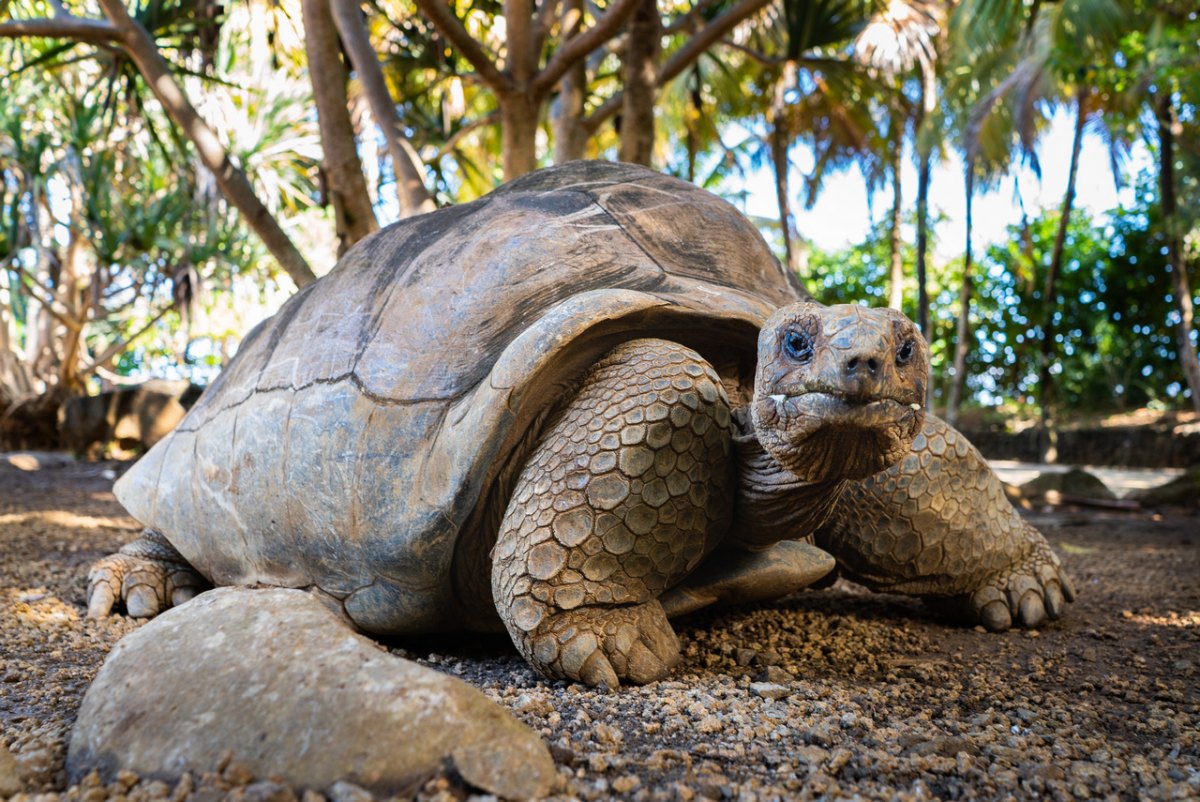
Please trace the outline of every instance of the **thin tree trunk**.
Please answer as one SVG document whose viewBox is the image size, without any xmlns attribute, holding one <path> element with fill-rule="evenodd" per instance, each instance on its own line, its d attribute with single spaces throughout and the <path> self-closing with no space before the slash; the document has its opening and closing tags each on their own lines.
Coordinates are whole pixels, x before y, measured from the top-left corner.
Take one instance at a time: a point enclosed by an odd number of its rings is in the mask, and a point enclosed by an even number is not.
<svg viewBox="0 0 1200 802">
<path fill-rule="evenodd" d="M 302 255 L 257 195 L 245 174 L 233 164 L 218 138 L 191 104 L 146 30 L 130 16 L 122 0 L 99 0 L 103 12 L 116 29 L 129 56 L 171 118 L 192 142 L 203 163 L 212 173 L 225 198 L 239 211 L 249 227 L 258 235 L 272 255 L 298 286 L 302 287 L 315 280 L 315 275 Z"/>
<path fill-rule="evenodd" d="M 965 383 L 966 361 L 968 349 L 970 301 L 972 292 L 972 266 L 974 173 L 974 167 L 969 160 L 965 171 L 966 197 L 966 219 L 965 248 L 953 364 L 945 414 L 945 421 L 952 426 L 956 426 L 959 418 L 963 388 Z"/>
<path fill-rule="evenodd" d="M 536 141 L 541 103 L 527 92 L 515 91 L 499 99 L 501 114 L 502 138 L 502 162 L 505 181 L 509 181 L 533 171 L 537 166 Z"/>
<path fill-rule="evenodd" d="M 932 150 L 925 127 L 928 116 L 935 109 L 937 101 L 936 76 L 931 64 L 923 63 L 921 71 L 920 93 L 914 130 L 914 147 L 918 155 L 918 169 L 916 243 L 917 312 L 919 329 L 932 348 L 933 335 L 929 315 L 928 278 L 928 232 L 929 224 L 928 199 L 931 180 Z M 932 409 L 934 385 L 931 375 L 927 383 L 926 406 Z"/>
<path fill-rule="evenodd" d="M 657 81 L 657 63 L 661 47 L 662 27 L 656 0 L 639 0 L 628 23 L 628 30 L 622 64 L 624 82 L 619 155 L 622 161 L 650 165 L 655 141 L 654 113 Z"/>
<path fill-rule="evenodd" d="M 931 175 L 931 155 L 928 149 L 919 147 L 920 152 L 918 172 L 916 252 L 917 302 L 918 325 L 928 344 L 932 347 L 933 335 L 930 324 L 929 309 L 927 256 L 928 248 L 928 198 Z M 932 408 L 934 386 L 932 381 L 927 381 L 926 406 Z"/>
<path fill-rule="evenodd" d="M 891 210 L 890 231 L 890 269 L 888 306 L 898 310 L 902 309 L 903 297 L 903 260 L 901 238 L 902 206 L 901 160 L 902 156 L 902 140 L 898 140 L 895 144 L 892 156 L 893 205 Z"/>
<path fill-rule="evenodd" d="M 739 24 L 757 13 L 770 4 L 772 0 L 740 0 L 710 21 L 664 61 L 658 71 L 657 81 L 660 88 L 679 75 Z M 598 107 L 584 122 L 589 132 L 595 132 L 602 124 L 623 108 L 623 92 L 619 92 Z"/>
<path fill-rule="evenodd" d="M 505 71 L 511 80 L 511 90 L 499 96 L 502 130 L 502 159 L 505 182 L 537 169 L 536 141 L 542 98 L 533 90 L 531 83 L 537 71 L 540 54 L 534 50 L 535 35 L 532 26 L 532 0 L 504 0 L 503 5 L 506 28 L 506 44 Z"/>
<path fill-rule="evenodd" d="M 1076 97 L 1076 118 L 1068 176 L 1067 186 L 1061 209 L 1059 222 L 1043 291 L 1043 315 L 1038 388 L 1040 413 L 1038 429 L 1039 448 L 1043 462 L 1056 462 L 1056 448 L 1049 430 L 1051 426 L 1051 407 L 1054 401 L 1054 390 L 1051 369 L 1055 348 L 1054 318 L 1057 312 L 1057 283 L 1061 270 L 1065 248 L 1065 241 L 1075 195 L 1075 189 L 1084 127 L 1086 119 L 1088 90 L 1080 89 Z"/>
<path fill-rule="evenodd" d="M 587 80 L 587 59 L 581 59 L 564 74 L 559 84 L 559 93 L 552 112 L 552 120 L 554 131 L 554 160 L 557 165 L 583 158 L 585 154 L 588 135 L 583 125 L 584 105 Z M 560 14 L 562 37 L 565 41 L 577 35 L 582 27 L 583 13 L 583 0 L 566 0 Z"/>
<path fill-rule="evenodd" d="M 73 325 L 66 325 L 60 345 L 60 358 L 58 374 L 58 385 L 63 395 L 80 395 L 84 393 L 83 378 L 80 374 L 84 329 L 88 318 L 81 286 L 81 269 L 84 258 L 82 237 L 83 231 L 81 216 L 84 202 L 78 156 L 73 149 L 69 149 L 65 173 L 69 186 L 70 209 L 67 234 L 68 238 L 57 283 L 57 295 Z"/>
<path fill-rule="evenodd" d="M 790 266 L 793 261 L 793 244 L 791 240 L 791 216 L 789 194 L 789 160 L 784 136 L 778 125 L 772 125 L 769 136 L 777 204 L 779 211 L 779 219 L 784 249 L 784 264 Z"/>
<path fill-rule="evenodd" d="M 921 149 L 918 173 L 916 237 L 916 269 L 918 297 L 918 324 L 927 341 L 932 341 L 932 333 L 930 329 L 929 311 L 927 258 L 928 250 L 928 199 L 931 176 L 931 155 L 927 149 Z"/>
<path fill-rule="evenodd" d="M 797 84 L 798 66 L 795 61 L 789 59 L 784 65 L 775 86 L 768 116 L 770 153 L 775 182 L 776 196 L 785 256 L 784 262 L 790 271 L 794 263 L 792 236 L 792 214 L 790 209 L 789 168 L 790 164 L 787 132 L 785 125 L 787 92 Z"/>
<path fill-rule="evenodd" d="M 329 199 L 334 209 L 339 255 L 355 243 L 378 228 L 357 147 L 354 129 L 349 116 L 346 86 L 347 75 L 340 56 L 340 50 L 331 15 L 330 0 L 302 0 L 302 10 L 305 34 L 305 47 L 323 153 L 322 166 Z"/>
<path fill-rule="evenodd" d="M 405 218 L 436 210 L 436 205 L 425 184 L 424 165 L 418 153 L 404 134 L 375 51 L 371 44 L 359 5 L 358 0 L 327 0 L 331 3 L 333 20 L 366 95 L 374 117 L 383 134 L 393 166 L 401 217 Z"/>
<path fill-rule="evenodd" d="M 1174 175 L 1174 144 L 1176 120 L 1169 91 L 1162 91 L 1157 111 L 1160 146 L 1160 193 L 1164 227 L 1166 232 L 1173 291 L 1180 317 L 1177 333 L 1179 356 L 1191 394 L 1193 409 L 1200 414 L 1200 361 L 1191 337 L 1194 325 L 1194 314 L 1192 294 L 1178 229 L 1177 204 Z"/>
<path fill-rule="evenodd" d="M 700 74 L 698 68 L 694 66 L 689 73 L 689 99 L 690 105 L 685 114 L 685 124 L 686 132 L 685 141 L 687 156 L 687 180 L 693 184 L 696 179 L 696 171 L 698 152 L 698 139 L 696 131 L 696 123 L 703 109 L 703 99 L 700 90 Z"/>
</svg>

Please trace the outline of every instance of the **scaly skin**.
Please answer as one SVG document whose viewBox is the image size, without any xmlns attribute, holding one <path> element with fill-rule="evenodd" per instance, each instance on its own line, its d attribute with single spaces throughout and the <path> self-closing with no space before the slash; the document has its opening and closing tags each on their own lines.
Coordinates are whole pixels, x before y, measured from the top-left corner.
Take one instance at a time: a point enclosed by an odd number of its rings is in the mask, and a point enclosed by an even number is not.
<svg viewBox="0 0 1200 802">
<path fill-rule="evenodd" d="M 94 564 L 89 572 L 88 618 L 101 618 L 110 614 L 118 601 L 123 601 L 129 617 L 149 618 L 190 599 L 209 585 L 161 534 L 146 528 L 140 537 L 122 547 L 118 553 L 106 557 Z"/>
<path fill-rule="evenodd" d="M 493 556 L 492 587 L 497 610 L 520 652 L 545 675 L 617 687 L 621 681 L 647 682 L 664 676 L 678 658 L 679 646 L 657 597 L 692 571 L 725 532 L 730 519 L 732 474 L 730 409 L 717 373 L 698 354 L 672 342 L 638 339 L 619 346 L 592 368 L 575 397 L 550 425 L 521 473 L 502 523 Z"/>
<path fill-rule="evenodd" d="M 930 415 L 907 456 L 891 468 L 864 480 L 847 482 L 830 521 L 817 535 L 817 544 L 835 554 L 845 574 L 873 589 L 925 596 L 946 611 L 979 623 L 993 631 L 1007 629 L 1015 623 L 1028 628 L 1061 616 L 1065 603 L 1074 599 L 1074 588 L 1042 534 L 1021 519 L 1007 498 L 999 480 L 976 449 L 957 431 Z"/>
</svg>

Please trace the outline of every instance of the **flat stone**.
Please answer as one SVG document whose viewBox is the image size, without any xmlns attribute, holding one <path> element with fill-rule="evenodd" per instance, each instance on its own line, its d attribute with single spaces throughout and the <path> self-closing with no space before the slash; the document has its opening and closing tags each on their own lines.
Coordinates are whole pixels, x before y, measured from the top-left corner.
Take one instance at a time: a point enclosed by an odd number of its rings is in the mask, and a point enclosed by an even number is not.
<svg viewBox="0 0 1200 802">
<path fill-rule="evenodd" d="M 751 693 L 763 698 L 775 700 L 785 698 L 791 695 L 791 690 L 786 686 L 770 682 L 752 682 L 749 686 Z"/>
<path fill-rule="evenodd" d="M 501 797 L 526 798 L 548 794 L 556 774 L 548 748 L 535 734 L 478 691 L 459 680 L 392 655 L 348 627 L 315 598 L 299 590 L 219 588 L 167 612 L 122 639 L 112 651 L 86 695 L 69 746 L 67 769 L 73 783 L 95 769 L 109 782 L 124 768 L 144 777 L 173 781 L 187 772 L 211 772 L 228 757 L 248 767 L 255 777 L 280 779 L 297 786 L 328 790 L 341 780 L 382 795 L 409 792 L 451 758 L 464 780 Z"/>
</svg>

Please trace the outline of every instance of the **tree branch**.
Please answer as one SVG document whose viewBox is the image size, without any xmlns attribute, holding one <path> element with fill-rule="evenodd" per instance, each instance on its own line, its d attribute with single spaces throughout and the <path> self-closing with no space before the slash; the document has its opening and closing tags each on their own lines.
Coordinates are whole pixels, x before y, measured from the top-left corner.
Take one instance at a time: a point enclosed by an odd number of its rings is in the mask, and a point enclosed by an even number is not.
<svg viewBox="0 0 1200 802">
<path fill-rule="evenodd" d="M 671 36 L 682 32 L 687 28 L 691 27 L 693 23 L 699 20 L 701 15 L 705 10 L 720 0 L 702 0 L 674 21 L 668 25 L 664 26 L 663 33 L 664 36 Z"/>
<path fill-rule="evenodd" d="M 560 46 L 548 63 L 533 79 L 532 88 L 535 93 L 545 92 L 554 86 L 570 68 L 575 63 L 600 47 L 616 35 L 627 18 L 636 6 L 636 0 L 616 0 L 592 26 L 573 37 Z"/>
<path fill-rule="evenodd" d="M 212 173 L 226 200 L 238 209 L 247 225 L 258 235 L 272 255 L 298 286 L 302 287 L 315 280 L 315 275 L 302 255 L 271 213 L 258 197 L 244 172 L 235 166 L 216 135 L 192 105 L 147 31 L 130 16 L 123 0 L 99 0 L 103 12 L 118 31 L 127 53 L 167 113 L 194 145 L 202 162 Z"/>
<path fill-rule="evenodd" d="M 682 47 L 671 55 L 663 64 L 659 78 L 659 87 L 663 86 L 681 73 L 714 44 L 740 23 L 770 4 L 773 0 L 742 0 L 717 17 L 699 31 Z"/>
<path fill-rule="evenodd" d="M 760 51 L 732 41 L 728 39 L 723 39 L 720 44 L 734 49 L 742 53 L 752 60 L 764 66 L 771 67 L 777 67 L 783 64 L 785 59 L 781 57 L 772 57 L 765 54 Z"/>
<path fill-rule="evenodd" d="M 433 162 L 445 156 L 453 150 L 462 139 L 479 128 L 496 123 L 499 116 L 499 111 L 493 111 L 458 129 L 442 146 L 433 158 Z"/>
<path fill-rule="evenodd" d="M 558 16 L 557 10 L 562 0 L 542 0 L 538 9 L 533 31 L 533 49 L 535 53 L 541 53 L 554 22 Z"/>
<path fill-rule="evenodd" d="M 56 320 L 70 331 L 79 332 L 82 327 L 82 323 L 70 316 L 69 312 L 55 309 L 55 305 L 60 303 L 25 269 L 18 264 L 14 262 L 9 267 L 15 269 L 24 282 L 31 295 L 35 296 L 39 304 Z"/>
<path fill-rule="evenodd" d="M 377 124 L 383 132 L 396 177 L 397 192 L 403 218 L 436 210 L 436 206 L 425 185 L 424 166 L 416 150 L 402 132 L 394 101 L 391 96 L 364 23 L 358 0 L 330 0 L 334 23 L 364 90 Z"/>
<path fill-rule="evenodd" d="M 348 113 L 347 70 L 342 62 L 340 45 L 329 0 L 301 0 L 301 11 L 305 34 L 304 44 L 317 119 L 323 157 L 323 176 L 328 185 L 328 196 L 333 208 L 340 253 L 377 229 L 378 225 L 358 151 L 354 128 Z"/>
<path fill-rule="evenodd" d="M 172 309 L 174 305 L 167 305 L 131 336 L 124 338 L 120 338 L 112 343 L 97 357 L 79 371 L 79 377 L 83 378 L 94 372 L 127 347 L 156 324 Z"/>
<path fill-rule="evenodd" d="M 511 78 L 497 68 L 495 63 L 484 51 L 463 25 L 444 0 L 415 0 L 416 4 L 429 20 L 462 54 L 475 69 L 483 80 L 499 95 L 507 94 L 512 89 Z"/>
<path fill-rule="evenodd" d="M 740 23 L 770 4 L 771 0 L 742 0 L 716 18 L 698 32 L 664 62 L 659 73 L 657 85 L 660 88 L 679 75 L 714 44 Z M 619 111 L 623 103 L 622 92 L 618 92 L 594 111 L 583 123 L 589 133 L 594 133 L 600 125 Z"/>
<path fill-rule="evenodd" d="M 68 18 L 12 20 L 0 24 L 0 38 L 23 38 L 28 37 L 70 39 L 82 42 L 97 44 L 106 44 L 121 40 L 120 34 L 113 25 L 105 21 L 72 17 Z"/>
</svg>

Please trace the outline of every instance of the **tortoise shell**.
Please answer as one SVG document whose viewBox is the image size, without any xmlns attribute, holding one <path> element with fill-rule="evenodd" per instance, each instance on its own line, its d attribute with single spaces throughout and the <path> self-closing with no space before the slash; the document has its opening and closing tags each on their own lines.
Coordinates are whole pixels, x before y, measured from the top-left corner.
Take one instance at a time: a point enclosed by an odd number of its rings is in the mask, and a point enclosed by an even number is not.
<svg viewBox="0 0 1200 802">
<path fill-rule="evenodd" d="M 702 352 L 734 387 L 752 382 L 758 328 L 777 307 L 808 297 L 775 259 L 755 227 L 730 204 L 688 183 L 632 165 L 580 161 L 527 175 L 476 201 L 399 222 L 359 242 L 328 274 L 297 293 L 245 339 L 236 355 L 177 428 L 119 479 L 115 494 L 134 517 L 164 535 L 194 567 L 217 584 L 315 588 L 341 600 L 353 621 L 368 632 L 399 633 L 486 626 L 496 615 L 490 610 L 489 555 L 513 475 L 536 440 L 541 424 L 594 361 L 623 340 L 649 336 L 675 340 Z"/>
</svg>

